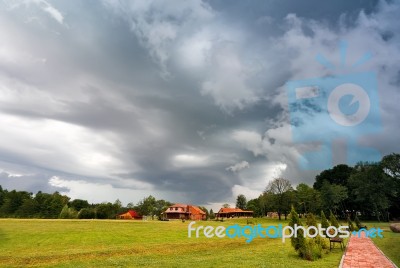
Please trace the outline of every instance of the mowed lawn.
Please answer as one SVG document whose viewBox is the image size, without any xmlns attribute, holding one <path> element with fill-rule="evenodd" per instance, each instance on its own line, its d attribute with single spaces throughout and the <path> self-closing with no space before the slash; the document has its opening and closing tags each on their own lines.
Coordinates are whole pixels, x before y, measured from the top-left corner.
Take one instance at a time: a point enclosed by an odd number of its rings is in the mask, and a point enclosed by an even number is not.
<svg viewBox="0 0 400 268">
<path fill-rule="evenodd" d="M 171 221 L 167 222 L 155 221 L 92 220 L 42 220 L 0 219 L 0 266 L 5 267 L 37 266 L 78 267 L 187 267 L 191 265 L 205 267 L 338 267 L 343 252 L 336 247 L 330 254 L 324 254 L 322 259 L 312 262 L 300 259 L 290 245 L 290 239 L 283 243 L 281 239 L 263 238 L 254 239 L 251 243 L 246 243 L 244 238 L 196 238 L 187 238 L 187 229 L 189 222 Z M 245 219 L 220 222 L 197 222 L 196 225 L 229 225 L 237 223 L 246 225 Z M 287 221 L 282 221 L 262 219 L 257 221 L 264 226 L 282 224 L 287 226 Z"/>
<path fill-rule="evenodd" d="M 400 267 L 400 233 L 395 233 L 390 230 L 389 225 L 388 223 L 379 222 L 372 222 L 368 223 L 368 221 L 366 224 L 368 228 L 373 227 L 377 228 L 381 228 L 384 232 L 383 233 L 384 238 L 382 239 L 373 239 L 375 245 L 379 247 L 381 251 L 383 251 L 388 258 L 399 267 Z"/>
</svg>

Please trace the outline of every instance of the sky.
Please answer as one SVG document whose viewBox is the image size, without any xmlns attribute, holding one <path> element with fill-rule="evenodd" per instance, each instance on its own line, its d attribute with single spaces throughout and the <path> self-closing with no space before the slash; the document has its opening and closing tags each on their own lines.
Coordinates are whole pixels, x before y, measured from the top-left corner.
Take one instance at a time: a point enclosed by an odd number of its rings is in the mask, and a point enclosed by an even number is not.
<svg viewBox="0 0 400 268">
<path fill-rule="evenodd" d="M 383 155 L 400 151 L 399 133 L 400 37 L 400 1 L 319 1 L 315 0 L 221 1 L 192 0 L 188 1 L 125 1 L 109 0 L 97 1 L 25 0 L 21 1 L 0 1 L 0 102 L 0 184 L 3 188 L 29 191 L 60 192 L 71 197 L 97 202 L 121 200 L 123 204 L 134 203 L 149 195 L 175 202 L 203 205 L 209 208 L 217 208 L 224 203 L 234 204 L 237 194 L 243 194 L 249 199 L 258 197 L 270 181 L 277 177 L 284 177 L 296 185 L 303 182 L 311 185 L 320 170 L 304 170 L 298 165 L 303 149 L 293 141 L 286 85 L 288 81 L 334 75 L 315 60 L 317 54 L 322 54 L 334 64 L 341 63 L 337 45 L 344 39 L 348 45 L 347 62 L 354 62 L 368 51 L 373 57 L 357 71 L 373 71 L 376 75 L 381 131 L 359 138 L 362 144 L 375 148 Z M 345 161 L 339 158 L 333 165 Z M 364 155 L 355 155 L 362 161 Z"/>
</svg>

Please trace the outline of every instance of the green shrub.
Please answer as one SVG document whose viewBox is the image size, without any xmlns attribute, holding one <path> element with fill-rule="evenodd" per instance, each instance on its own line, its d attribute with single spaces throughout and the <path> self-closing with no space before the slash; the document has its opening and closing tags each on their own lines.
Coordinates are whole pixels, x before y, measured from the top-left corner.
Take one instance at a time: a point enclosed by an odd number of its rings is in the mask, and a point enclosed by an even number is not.
<svg viewBox="0 0 400 268">
<path fill-rule="evenodd" d="M 355 227 L 353 222 L 351 220 L 349 216 L 348 218 L 348 222 L 349 230 L 350 232 L 355 231 L 356 231 L 356 227 Z"/>
<path fill-rule="evenodd" d="M 299 250 L 299 255 L 304 259 L 312 261 L 316 260 L 322 257 L 322 247 L 320 244 L 316 243 L 316 240 L 314 239 L 307 239 L 304 241 L 304 245 Z"/>
<path fill-rule="evenodd" d="M 294 234 L 291 238 L 291 243 L 295 250 L 297 251 L 302 247 L 304 247 L 305 239 L 304 235 L 303 230 L 298 230 L 297 235 L 297 237 L 294 236 Z M 289 226 L 291 226 L 293 229 L 295 225 L 300 226 L 302 226 L 298 215 L 293 206 L 292 207 L 290 214 L 290 217 Z"/>
<path fill-rule="evenodd" d="M 318 236 L 314 238 L 316 244 L 320 245 L 322 249 L 329 249 L 329 246 L 328 239 L 322 237 L 318 235 Z"/>
<path fill-rule="evenodd" d="M 317 227 L 317 222 L 316 218 L 312 213 L 308 213 L 306 216 L 306 222 L 307 226 L 313 226 Z M 314 230 L 310 230 L 310 234 L 313 235 L 315 234 L 315 231 Z"/>
<path fill-rule="evenodd" d="M 61 219 L 76 219 L 78 216 L 78 214 L 76 210 L 72 208 L 69 208 L 68 205 L 65 205 L 60 213 L 58 218 Z"/>
<path fill-rule="evenodd" d="M 336 218 L 332 211 L 330 211 L 330 213 L 329 220 L 331 225 L 337 227 L 335 228 L 339 228 L 340 224 L 339 226 L 339 223 Z"/>
<path fill-rule="evenodd" d="M 317 226 L 317 222 L 316 218 L 313 213 L 307 213 L 306 220 L 306 224 L 309 226 L 315 226 L 315 227 Z"/>
<path fill-rule="evenodd" d="M 330 225 L 323 211 L 321 211 L 321 227 L 326 229 L 326 227 L 327 229 Z M 326 237 L 326 231 L 325 231 L 323 233 Z"/>
</svg>

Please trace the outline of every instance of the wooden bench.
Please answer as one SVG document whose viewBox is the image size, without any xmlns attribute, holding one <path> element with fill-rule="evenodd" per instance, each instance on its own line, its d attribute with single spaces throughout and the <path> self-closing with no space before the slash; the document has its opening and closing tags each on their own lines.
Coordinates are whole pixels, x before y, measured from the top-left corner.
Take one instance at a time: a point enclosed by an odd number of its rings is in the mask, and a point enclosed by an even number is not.
<svg viewBox="0 0 400 268">
<path fill-rule="evenodd" d="M 332 250 L 332 248 L 334 248 L 334 243 L 339 243 L 341 247 L 342 251 L 344 249 L 344 245 L 343 238 L 335 237 L 331 238 L 329 238 L 330 244 L 330 250 Z M 332 246 L 333 244 L 333 247 Z"/>
</svg>

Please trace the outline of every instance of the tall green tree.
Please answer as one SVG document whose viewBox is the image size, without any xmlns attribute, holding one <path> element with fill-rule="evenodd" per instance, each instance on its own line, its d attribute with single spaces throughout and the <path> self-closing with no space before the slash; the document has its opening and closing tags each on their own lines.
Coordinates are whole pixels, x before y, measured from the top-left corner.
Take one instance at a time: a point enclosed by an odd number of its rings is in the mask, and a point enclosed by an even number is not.
<svg viewBox="0 0 400 268">
<path fill-rule="evenodd" d="M 388 208 L 389 208 L 391 199 L 396 196 L 397 192 L 396 191 L 395 182 L 383 171 L 381 166 L 377 164 L 363 164 L 361 163 L 356 166 L 357 172 L 352 175 L 349 181 L 349 185 L 356 202 L 359 204 L 359 208 L 363 213 L 365 215 L 372 217 L 376 217 L 377 220 L 388 220 Z"/>
<path fill-rule="evenodd" d="M 321 199 L 320 192 L 303 183 L 300 183 L 296 188 L 297 197 L 298 201 L 298 206 L 297 211 L 302 214 L 304 214 L 309 212 L 313 213 L 317 213 L 321 208 Z"/>
<path fill-rule="evenodd" d="M 246 209 L 247 201 L 246 197 L 242 194 L 241 194 L 237 196 L 236 203 L 236 207 L 241 209 L 244 210 Z"/>
<path fill-rule="evenodd" d="M 281 220 L 281 216 L 282 214 L 285 210 L 287 206 L 285 199 L 286 192 L 287 192 L 293 189 L 292 188 L 290 181 L 286 179 L 282 178 L 275 178 L 274 180 L 270 181 L 266 188 L 264 192 L 267 193 L 272 194 L 272 201 L 277 211 L 279 220 Z"/>
<path fill-rule="evenodd" d="M 299 229 L 296 236 L 295 235 L 291 236 L 291 244 L 294 248 L 299 254 L 302 258 L 302 252 L 304 251 L 300 250 L 305 247 L 306 239 L 303 230 Z M 300 220 L 297 212 L 296 212 L 294 207 L 291 208 L 289 226 L 291 226 L 294 230 L 295 226 L 302 226 L 302 224 Z"/>
<path fill-rule="evenodd" d="M 255 198 L 257 199 L 252 199 L 247 202 L 247 210 L 249 210 L 253 211 L 254 218 L 255 217 L 259 217 L 263 216 L 262 207 L 261 209 L 260 203 L 261 205 L 260 198 Z"/>
<path fill-rule="evenodd" d="M 326 181 L 332 184 L 347 186 L 348 179 L 349 179 L 353 171 L 353 168 L 348 166 L 349 165 L 341 164 L 330 169 L 322 171 L 319 175 L 316 176 L 315 180 L 316 180 L 313 186 L 313 188 L 319 190 L 322 188 L 324 181 Z"/>
<path fill-rule="evenodd" d="M 69 205 L 72 209 L 73 207 L 76 211 L 80 211 L 81 209 L 90 207 L 90 205 L 87 200 L 77 199 L 72 200 L 74 201 L 69 202 Z"/>
<path fill-rule="evenodd" d="M 341 211 L 342 214 L 344 214 L 345 209 L 343 205 L 343 202 L 347 199 L 348 195 L 348 191 L 347 187 L 341 185 L 335 184 L 331 184 L 327 181 L 324 181 L 322 186 L 320 190 L 323 207 L 326 209 L 331 209 L 335 211 Z"/>
<path fill-rule="evenodd" d="M 209 217 L 211 220 L 215 219 L 215 212 L 214 214 L 213 209 L 210 209 L 209 213 Z"/>
</svg>

